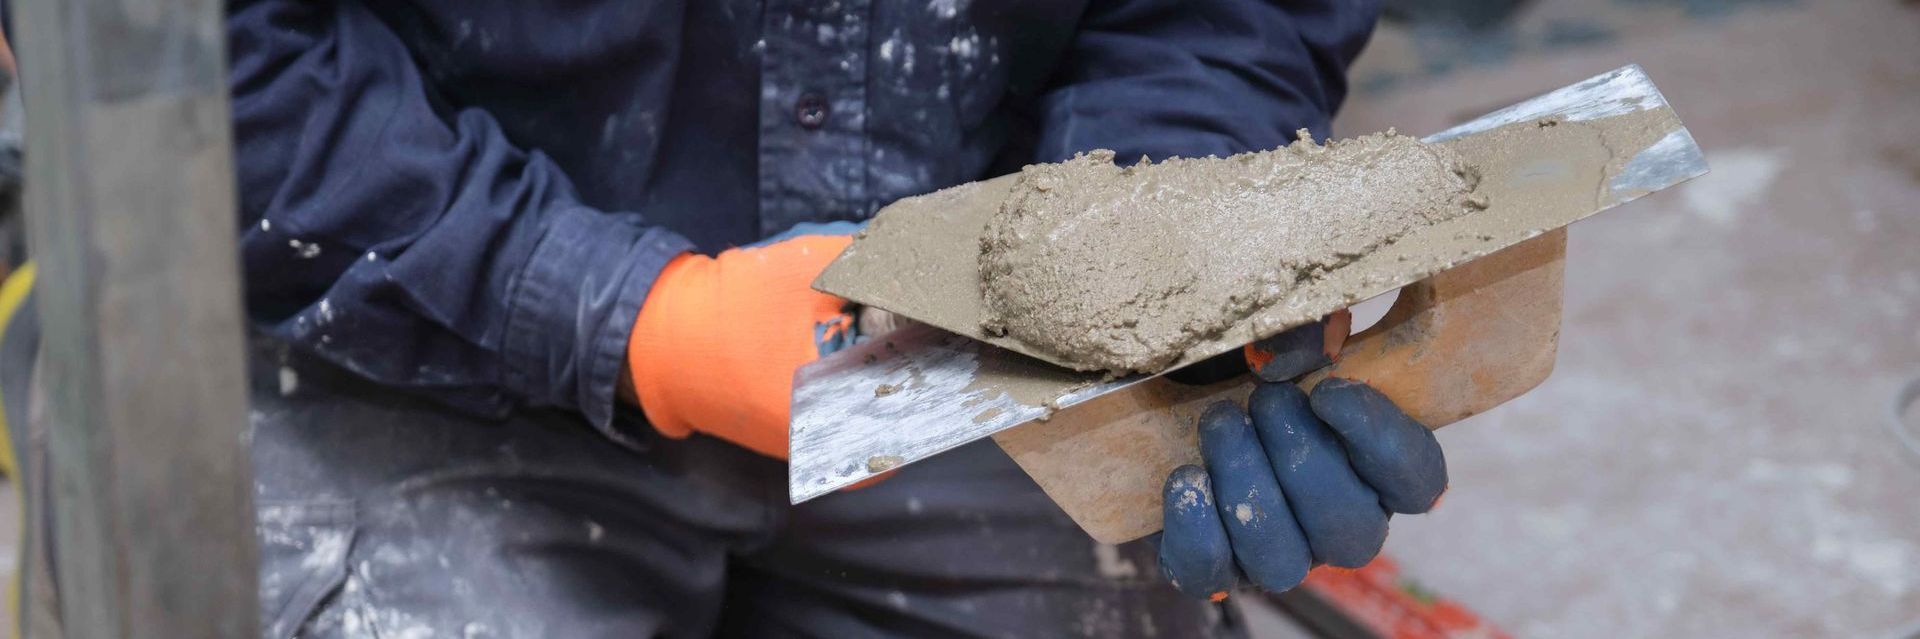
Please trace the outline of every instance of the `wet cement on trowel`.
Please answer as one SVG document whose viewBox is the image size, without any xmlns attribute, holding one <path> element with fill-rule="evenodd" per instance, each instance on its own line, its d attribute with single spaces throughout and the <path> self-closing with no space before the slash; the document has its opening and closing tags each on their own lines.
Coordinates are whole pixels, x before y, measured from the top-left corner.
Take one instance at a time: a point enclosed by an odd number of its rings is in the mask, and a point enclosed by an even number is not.
<svg viewBox="0 0 1920 639">
<path fill-rule="evenodd" d="M 1097 383 L 1098 379 L 1047 364 L 1041 361 L 1005 353 L 991 353 L 987 351 L 996 347 L 984 346 L 972 381 L 962 393 L 990 393 L 1001 394 L 1018 403 L 1044 410 L 1034 419 L 1045 421 L 1062 408 L 1059 401 L 1074 392 Z M 1001 411 L 995 406 L 974 416 L 975 423 L 982 423 L 998 415 Z M 986 396 L 977 396 L 979 402 L 984 403 Z"/>
<path fill-rule="evenodd" d="M 1556 219 L 1575 214 L 1564 210 L 1578 205 L 1585 212 L 1597 211 L 1619 201 L 1643 195 L 1645 191 L 1616 192 L 1615 181 L 1638 153 L 1647 149 L 1679 125 L 1670 109 L 1640 111 L 1594 120 L 1568 121 L 1556 116 L 1507 126 L 1441 143 L 1459 152 L 1484 173 L 1500 172 L 1504 179 L 1482 183 L 1479 194 L 1490 199 L 1499 199 L 1504 208 L 1538 216 L 1550 214 Z M 1513 148 L 1530 148 L 1527 158 L 1553 157 L 1553 166 L 1515 166 Z M 1557 228 L 1557 224 L 1532 229 L 1534 235 Z M 1578 197 L 1583 190 L 1590 197 Z"/>
<path fill-rule="evenodd" d="M 1077 369 L 1117 373 L 1155 372 L 1180 359 L 1193 344 L 1216 335 L 1257 310 L 1281 301 L 1295 288 L 1401 237 L 1413 228 L 1449 220 L 1486 206 L 1474 190 L 1479 176 L 1451 150 L 1390 131 L 1321 145 L 1300 131 L 1300 140 L 1284 148 L 1220 158 L 1179 159 L 1117 167 L 1111 151 L 1095 151 L 1062 163 L 1026 166 L 982 236 L 980 262 L 986 333 L 1003 334 Z"/>
<path fill-rule="evenodd" d="M 1680 179 L 1671 153 L 1644 153 L 1658 143 L 1686 141 L 1671 110 L 1659 108 L 1599 120 L 1568 122 L 1552 119 L 1522 122 L 1440 144 L 1458 151 L 1483 177 L 1479 192 L 1490 199 L 1490 208 L 1420 229 L 1296 290 L 1285 302 L 1254 314 L 1213 344 L 1235 347 L 1234 341 L 1331 310 L 1537 236 Z M 1078 410 L 1067 411 L 1046 428 L 1030 426 L 1005 430 L 994 438 L 1066 513 L 1097 538 L 1113 543 L 1139 538 L 1162 528 L 1160 501 L 1166 472 L 1182 464 L 1199 463 L 1199 452 L 1191 438 L 1193 417 L 1167 398 L 1141 398 L 1142 393 L 1115 393 L 1087 403 L 1090 412 L 1097 406 L 1126 406 L 1130 412 L 1119 417 Z M 1176 384 L 1153 384 L 1142 388 L 1187 389 Z M 1218 350 L 1203 346 L 1196 351 L 1201 358 Z M 1206 404 L 1219 398 L 1203 397 L 1193 404 Z M 1449 295 L 1477 294 L 1455 288 Z M 1484 317 L 1489 321 L 1508 321 L 1503 317 Z M 1392 398 L 1396 391 L 1381 387 Z"/>
<path fill-rule="evenodd" d="M 1561 226 L 1645 192 L 1613 185 L 1630 181 L 1623 175 L 1628 161 L 1679 126 L 1671 109 L 1659 108 L 1583 121 L 1523 121 L 1437 143 L 1454 150 L 1482 176 L 1476 193 L 1488 199 L 1489 209 L 1412 230 L 1408 234 L 1316 279 L 1300 282 L 1278 302 L 1256 311 L 1228 329 L 1189 348 L 1175 365 L 1196 361 L 1319 318 L 1328 313 Z M 816 283 L 818 289 L 978 340 L 1038 357 L 1056 366 L 1029 362 L 977 378 L 970 390 L 992 389 L 1033 407 L 1067 394 L 1099 377 L 1070 373 L 1056 356 L 980 329 L 987 312 L 980 266 L 980 243 L 990 220 L 999 212 L 1020 173 L 902 200 L 884 209 Z"/>
</svg>

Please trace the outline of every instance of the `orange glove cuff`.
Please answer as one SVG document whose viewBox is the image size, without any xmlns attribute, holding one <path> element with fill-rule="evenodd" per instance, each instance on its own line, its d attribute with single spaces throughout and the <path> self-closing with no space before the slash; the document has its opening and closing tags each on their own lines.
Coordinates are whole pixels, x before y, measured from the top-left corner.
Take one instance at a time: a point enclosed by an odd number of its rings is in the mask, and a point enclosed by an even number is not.
<svg viewBox="0 0 1920 639">
<path fill-rule="evenodd" d="M 853 322 L 842 299 L 810 290 L 810 283 L 851 240 L 842 236 L 802 236 L 761 247 L 732 249 L 712 257 L 689 254 L 673 259 L 657 278 L 638 315 L 628 346 L 628 363 L 636 397 L 649 422 L 664 435 L 677 438 L 701 431 L 772 457 L 786 459 L 793 374 L 798 367 L 819 357 L 819 339 L 852 330 Z"/>
</svg>

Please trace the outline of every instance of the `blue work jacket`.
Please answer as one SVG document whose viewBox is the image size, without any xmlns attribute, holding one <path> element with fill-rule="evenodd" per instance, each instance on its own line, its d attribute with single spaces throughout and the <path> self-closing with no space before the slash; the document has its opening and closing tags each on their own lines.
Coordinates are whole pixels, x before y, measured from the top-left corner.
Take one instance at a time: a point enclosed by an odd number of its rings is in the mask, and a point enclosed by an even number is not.
<svg viewBox="0 0 1920 639">
<path fill-rule="evenodd" d="M 675 255 L 748 243 L 803 221 L 861 220 L 891 201 L 1098 148 L 1115 149 L 1121 158 L 1221 155 L 1280 146 L 1300 127 L 1322 134 L 1345 92 L 1343 70 L 1363 45 L 1377 16 L 1371 0 L 577 0 L 565 3 L 512 0 L 242 0 L 229 3 L 228 32 L 247 308 L 253 321 L 272 335 L 384 385 L 412 390 L 475 414 L 502 415 L 518 406 L 574 409 L 616 439 L 615 396 L 632 322 L 660 268 Z"/>
</svg>

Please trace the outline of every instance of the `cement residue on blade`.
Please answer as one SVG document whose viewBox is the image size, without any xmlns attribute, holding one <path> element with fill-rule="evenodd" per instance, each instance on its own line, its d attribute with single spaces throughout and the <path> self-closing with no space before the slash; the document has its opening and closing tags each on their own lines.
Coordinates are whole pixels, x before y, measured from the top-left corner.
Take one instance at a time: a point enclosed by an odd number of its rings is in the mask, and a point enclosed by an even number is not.
<svg viewBox="0 0 1920 639">
<path fill-rule="evenodd" d="M 1084 371 L 1155 372 L 1179 360 L 1192 345 L 1213 337 L 1256 311 L 1284 300 L 1291 290 L 1399 238 L 1412 229 L 1457 217 L 1486 204 L 1474 191 L 1478 177 L 1452 150 L 1388 132 L 1317 146 L 1303 133 L 1300 141 L 1280 149 L 1221 158 L 1177 159 L 1118 168 L 1110 151 L 1095 151 L 1062 163 L 1027 166 L 982 235 L 979 264 L 987 334 L 1002 334 Z"/>
</svg>

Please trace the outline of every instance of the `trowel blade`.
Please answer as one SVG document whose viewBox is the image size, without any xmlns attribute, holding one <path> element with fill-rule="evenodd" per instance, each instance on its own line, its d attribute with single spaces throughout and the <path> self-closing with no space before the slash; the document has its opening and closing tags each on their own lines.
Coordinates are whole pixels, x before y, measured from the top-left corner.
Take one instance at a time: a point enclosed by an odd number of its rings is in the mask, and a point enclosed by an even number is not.
<svg viewBox="0 0 1920 639">
<path fill-rule="evenodd" d="M 901 466 L 1045 416 L 1054 411 L 1132 386 L 1148 376 L 1105 381 L 1100 374 L 1076 373 L 936 327 L 918 326 L 879 337 L 801 368 L 796 375 L 790 450 L 790 498 L 796 504 Z M 1413 260 L 1398 280 L 1370 282 L 1352 298 L 1362 299 L 1413 283 L 1432 274 L 1605 209 L 1705 173 L 1704 155 L 1676 118 L 1671 130 L 1623 164 L 1608 185 L 1608 197 L 1592 209 L 1544 228 L 1515 229 L 1510 238 L 1436 261 Z M 1569 121 L 1590 120 L 1667 107 L 1661 93 L 1635 64 L 1536 97 L 1423 139 L 1438 142 L 1552 116 Z M 912 317 L 937 317 L 939 313 L 915 313 L 916 305 L 939 309 L 944 303 L 916 290 L 914 276 L 886 279 L 885 290 L 828 291 Z M 989 181 L 943 191 L 949 200 L 977 198 Z M 952 275 L 935 266 L 916 265 L 919 277 Z M 971 326 L 943 326 L 948 330 L 968 332 Z M 913 223 L 947 224 L 951 220 L 921 220 Z"/>
<path fill-rule="evenodd" d="M 913 324 L 805 365 L 796 373 L 790 456 L 790 496 L 796 504 L 853 482 L 987 436 L 1011 426 L 1038 419 L 1052 411 L 1141 382 L 1144 376 L 1102 382 L 1101 376 L 1076 373 L 927 325 Z"/>
</svg>

